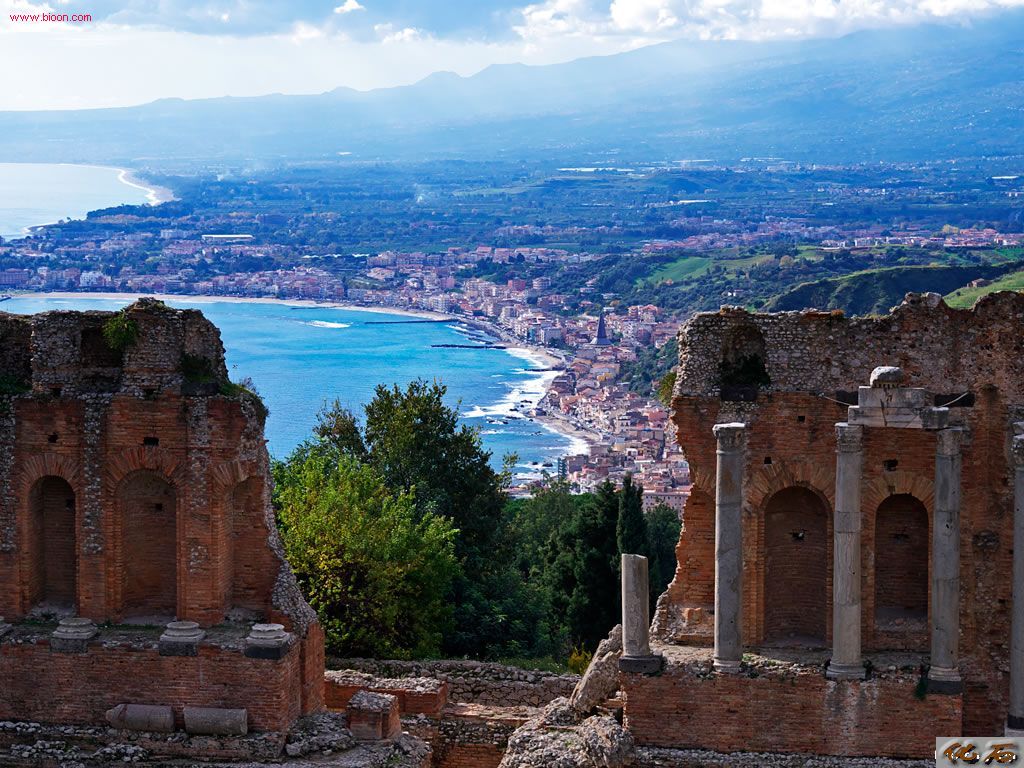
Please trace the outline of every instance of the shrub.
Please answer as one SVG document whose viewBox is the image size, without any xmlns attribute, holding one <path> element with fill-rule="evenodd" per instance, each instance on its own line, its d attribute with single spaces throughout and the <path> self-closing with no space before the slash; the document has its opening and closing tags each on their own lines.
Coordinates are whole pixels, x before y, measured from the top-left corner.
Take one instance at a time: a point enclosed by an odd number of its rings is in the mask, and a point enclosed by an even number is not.
<svg viewBox="0 0 1024 768">
<path fill-rule="evenodd" d="M 584 675 L 592 660 L 593 654 L 584 648 L 578 646 L 573 648 L 568 660 L 568 667 L 573 674 Z"/>
<path fill-rule="evenodd" d="M 128 317 L 126 312 L 122 310 L 114 315 L 103 324 L 103 337 L 108 347 L 113 351 L 122 352 L 137 341 L 139 329 L 136 321 Z"/>
</svg>

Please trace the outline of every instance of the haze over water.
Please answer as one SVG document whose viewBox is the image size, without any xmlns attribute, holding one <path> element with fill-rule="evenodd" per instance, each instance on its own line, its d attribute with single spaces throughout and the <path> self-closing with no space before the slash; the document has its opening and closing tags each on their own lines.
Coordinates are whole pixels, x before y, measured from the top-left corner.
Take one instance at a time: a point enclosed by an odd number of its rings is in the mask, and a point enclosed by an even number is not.
<svg viewBox="0 0 1024 768">
<path fill-rule="evenodd" d="M 7 239 L 24 236 L 28 227 L 51 223 L 68 218 L 84 218 L 89 211 L 126 204 L 144 204 L 152 201 L 148 190 L 129 182 L 121 169 L 95 166 L 19 163 L 0 163 L 0 237 Z"/>
<path fill-rule="evenodd" d="M 518 419 L 515 404 L 536 402 L 543 394 L 553 374 L 538 372 L 529 352 L 514 350 L 448 348 L 432 346 L 438 344 L 474 344 L 455 323 L 417 322 L 406 316 L 322 307 L 295 306 L 277 303 L 221 302 L 183 298 L 168 302 L 176 307 L 196 307 L 221 329 L 231 379 L 251 377 L 270 409 L 266 430 L 271 454 L 281 459 L 310 434 L 318 409 L 335 398 L 360 416 L 378 383 L 404 385 L 417 378 L 442 381 L 448 388 L 447 403 L 458 407 L 465 423 L 480 429 L 485 448 L 492 452 L 492 464 L 498 468 L 505 453 L 519 454 L 518 475 L 531 477 L 560 456 L 583 449 L 567 438 L 523 416 Z M 85 296 L 70 298 L 17 297 L 0 303 L 0 311 L 25 314 L 60 309 L 117 309 L 128 303 L 128 299 L 101 299 Z"/>
</svg>

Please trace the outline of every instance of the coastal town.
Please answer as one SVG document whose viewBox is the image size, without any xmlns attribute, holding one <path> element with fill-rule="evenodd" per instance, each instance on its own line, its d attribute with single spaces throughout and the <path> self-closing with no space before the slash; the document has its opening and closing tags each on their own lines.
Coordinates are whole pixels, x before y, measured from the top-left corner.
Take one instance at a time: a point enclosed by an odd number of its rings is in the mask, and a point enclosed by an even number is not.
<svg viewBox="0 0 1024 768">
<path fill-rule="evenodd" d="M 543 352 L 549 383 L 543 399 L 524 405 L 521 414 L 575 439 L 573 453 L 544 468 L 544 477 L 519 475 L 511 493 L 529 496 L 537 484 L 560 480 L 579 493 L 591 491 L 606 480 L 619 484 L 628 473 L 643 486 L 646 508 L 662 504 L 681 511 L 690 486 L 689 469 L 669 427 L 663 379 L 670 371 L 676 331 L 689 314 L 731 303 L 759 307 L 798 283 L 901 269 L 951 270 L 956 285 L 982 286 L 1017 267 L 1024 235 L 1016 218 L 1000 226 L 961 226 L 965 216 L 977 221 L 985 207 L 1021 194 L 1020 178 L 995 176 L 977 181 L 949 177 L 936 169 L 894 165 L 873 176 L 857 166 L 810 168 L 773 163 L 747 164 L 737 169 L 652 169 L 644 176 L 559 169 L 551 178 L 559 182 L 518 195 L 516 216 L 489 217 L 487 195 L 461 192 L 460 176 L 444 180 L 453 190 L 429 210 L 420 209 L 421 196 L 393 195 L 389 176 L 365 180 L 362 196 L 352 199 L 345 176 L 318 178 L 315 185 L 285 170 L 265 178 L 177 181 L 180 197 L 156 187 L 157 206 L 123 206 L 33 229 L 23 238 L 0 240 L 0 294 L 22 292 L 192 296 L 289 301 L 423 313 L 455 320 L 486 335 L 491 343 Z M 612 220 L 603 219 L 589 191 L 597 179 L 610 196 L 633 200 Z M 774 212 L 767 215 L 749 201 L 758 179 L 773 190 Z M 701 189 L 707 196 L 679 199 L 660 190 L 665 179 Z M 908 205 L 925 206 L 919 218 L 883 224 L 881 209 L 897 211 Z M 305 204 L 313 196 L 345 196 L 347 210 Z M 949 224 L 948 204 L 963 206 L 964 216 Z M 895 299 L 884 293 L 877 308 L 886 309 L 903 295 L 893 287 Z M 939 191 L 952 182 L 964 187 L 958 193 Z M 815 181 L 814 173 L 846 182 Z M 383 232 L 387 247 L 374 247 Z"/>
</svg>

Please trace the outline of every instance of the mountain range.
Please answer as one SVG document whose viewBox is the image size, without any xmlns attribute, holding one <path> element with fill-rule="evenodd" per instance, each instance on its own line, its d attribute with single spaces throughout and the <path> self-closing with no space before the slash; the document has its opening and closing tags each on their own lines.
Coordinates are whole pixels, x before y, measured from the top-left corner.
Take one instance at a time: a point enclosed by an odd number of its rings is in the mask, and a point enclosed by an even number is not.
<svg viewBox="0 0 1024 768">
<path fill-rule="evenodd" d="M 496 65 L 468 78 L 441 71 L 409 86 L 361 92 L 343 88 L 318 95 L 191 100 L 165 99 L 139 106 L 98 110 L 0 113 L 0 160 L 121 163 L 287 161 L 350 158 L 357 160 L 444 158 L 529 158 L 600 165 L 705 158 L 728 162 L 751 156 L 822 162 L 911 161 L 1024 153 L 1024 79 L 1024 12 L 1009 12 L 969 27 L 933 25 L 857 32 L 841 38 L 778 42 L 676 41 L 618 54 L 544 66 Z"/>
</svg>

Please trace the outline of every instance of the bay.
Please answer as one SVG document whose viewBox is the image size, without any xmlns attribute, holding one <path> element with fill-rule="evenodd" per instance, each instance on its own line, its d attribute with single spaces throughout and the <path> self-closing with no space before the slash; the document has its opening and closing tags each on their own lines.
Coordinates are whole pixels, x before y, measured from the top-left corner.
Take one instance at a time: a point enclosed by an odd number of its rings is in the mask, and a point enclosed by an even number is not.
<svg viewBox="0 0 1024 768">
<path fill-rule="evenodd" d="M 51 223 L 68 218 L 84 218 L 89 211 L 126 204 L 143 204 L 155 201 L 155 193 L 134 181 L 121 169 L 101 166 L 21 163 L 0 163 L 0 237 L 7 239 L 21 237 L 27 234 L 27 228 Z"/>
<path fill-rule="evenodd" d="M 448 387 L 447 404 L 459 409 L 463 422 L 480 430 L 485 448 L 492 452 L 492 465 L 499 468 L 505 453 L 515 453 L 520 458 L 515 472 L 520 480 L 537 477 L 544 468 L 553 473 L 558 457 L 581 451 L 584 447 L 523 414 L 541 398 L 554 373 L 538 369 L 545 364 L 528 350 L 437 347 L 441 344 L 474 344 L 467 337 L 468 330 L 454 322 L 424 322 L 410 316 L 327 307 L 301 306 L 276 302 L 249 302 L 183 297 L 168 301 L 173 306 L 198 308 L 221 329 L 231 379 L 251 378 L 270 409 L 266 430 L 270 454 L 281 459 L 310 434 L 318 409 L 335 398 L 359 415 L 378 384 L 403 386 L 417 378 L 439 381 Z M 97 298 L 86 295 L 63 298 L 23 295 L 0 302 L 0 311 L 26 314 L 59 309 L 117 309 L 129 303 L 129 298 Z"/>
</svg>

